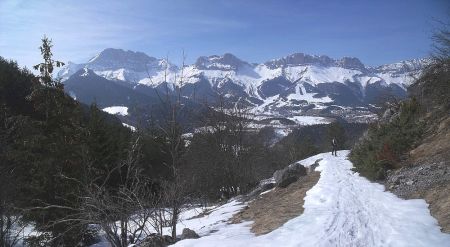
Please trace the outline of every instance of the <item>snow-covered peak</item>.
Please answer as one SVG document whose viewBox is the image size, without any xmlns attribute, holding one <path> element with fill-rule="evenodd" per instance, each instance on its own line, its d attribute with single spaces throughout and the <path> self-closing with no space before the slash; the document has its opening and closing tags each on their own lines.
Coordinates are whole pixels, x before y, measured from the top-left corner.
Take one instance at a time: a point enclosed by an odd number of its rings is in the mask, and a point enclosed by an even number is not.
<svg viewBox="0 0 450 247">
<path fill-rule="evenodd" d="M 85 64 L 75 64 L 71 63 L 62 70 L 61 75 L 67 78 L 76 71 L 81 70 L 79 76 L 87 76 L 94 74 L 109 80 L 127 82 L 140 87 L 132 87 L 142 89 L 146 86 L 158 90 L 167 86 L 172 91 L 178 85 L 186 96 L 204 97 L 213 100 L 219 93 L 232 101 L 241 101 L 255 108 L 258 113 L 274 116 L 299 115 L 314 111 L 313 114 L 319 114 L 333 104 L 347 107 L 362 106 L 373 102 L 377 95 L 394 91 L 394 95 L 402 96 L 406 94 L 406 89 L 420 72 L 427 59 L 419 59 L 380 66 L 376 68 L 366 67 L 358 58 L 346 57 L 335 59 L 324 55 L 320 56 L 296 53 L 261 64 L 250 64 L 229 53 L 221 55 L 203 56 L 198 58 L 195 64 L 184 66 L 183 70 L 170 64 L 166 60 L 153 58 L 142 53 L 109 48 L 103 51 Z M 339 116 L 351 116 L 351 114 L 338 112 Z"/>
<path fill-rule="evenodd" d="M 67 79 L 72 75 L 74 74 L 82 68 L 83 68 L 83 64 L 77 64 L 69 61 L 62 69 L 58 72 L 57 77 L 63 79 L 61 80 L 65 80 Z"/>
<path fill-rule="evenodd" d="M 169 63 L 165 60 L 151 57 L 142 52 L 127 51 L 120 49 L 108 48 L 99 53 L 88 61 L 87 63 L 79 64 L 70 63 L 61 70 L 58 74 L 58 76 L 65 80 L 82 68 L 87 68 L 92 70 L 97 74 L 107 79 L 114 80 L 125 81 L 133 83 L 137 83 L 144 78 L 155 74 L 167 68 L 170 70 L 176 70 L 176 66 Z"/>
<path fill-rule="evenodd" d="M 151 89 L 160 90 L 168 88 L 172 91 L 178 86 L 185 96 L 199 99 L 216 100 L 218 95 L 222 95 L 232 102 L 240 102 L 253 108 L 256 115 L 275 117 L 273 116 L 285 117 L 327 114 L 335 115 L 350 121 L 360 121 L 356 116 L 361 114 L 361 108 L 373 103 L 379 95 L 391 93 L 400 97 L 405 97 L 407 88 L 421 72 L 428 59 L 419 59 L 384 65 L 375 68 L 367 67 L 357 58 L 347 57 L 336 59 L 325 56 L 320 56 L 297 53 L 293 54 L 261 64 L 250 64 L 229 53 L 221 55 L 203 56 L 198 58 L 195 64 L 185 65 L 182 69 L 170 64 L 164 59 L 153 58 L 141 52 L 126 51 L 118 49 L 106 49 L 84 64 L 69 63 L 60 73 L 60 77 L 67 78 L 79 70 L 78 76 L 85 76 L 96 75 L 119 83 L 126 82 L 133 84 L 133 88 L 137 90 L 144 90 Z M 374 118 L 370 111 L 365 111 L 363 121 Z M 76 94 L 80 99 L 80 93 Z"/>
<path fill-rule="evenodd" d="M 132 69 L 135 71 L 145 71 L 148 64 L 158 63 L 158 59 L 149 56 L 142 52 L 127 51 L 120 49 L 109 48 L 104 50 L 88 61 L 88 65 L 93 68 L 112 69 L 112 70 L 122 68 Z"/>
<path fill-rule="evenodd" d="M 225 53 L 225 54 L 221 56 L 217 55 L 207 56 L 202 56 L 198 58 L 195 64 L 196 68 L 203 70 L 237 70 L 246 66 L 251 66 L 250 64 L 244 61 L 243 61 L 232 54 L 228 53 Z"/>
<path fill-rule="evenodd" d="M 394 73 L 396 74 L 409 72 L 422 70 L 424 68 L 431 63 L 431 59 L 429 58 L 420 58 L 422 59 L 418 59 L 406 60 L 394 63 L 382 65 L 377 67 L 374 69 L 376 72 L 385 73 Z"/>
</svg>

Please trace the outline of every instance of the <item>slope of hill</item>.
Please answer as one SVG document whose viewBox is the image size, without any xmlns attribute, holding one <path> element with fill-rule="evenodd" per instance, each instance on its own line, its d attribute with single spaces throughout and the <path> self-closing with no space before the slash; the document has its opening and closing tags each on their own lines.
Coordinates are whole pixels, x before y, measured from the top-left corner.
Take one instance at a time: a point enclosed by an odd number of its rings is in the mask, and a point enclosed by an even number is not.
<svg viewBox="0 0 450 247">
<path fill-rule="evenodd" d="M 450 83 L 449 62 L 443 65 L 436 65 L 428 69 L 422 78 L 410 87 L 410 92 L 411 96 L 417 98 L 421 108 L 419 120 L 424 123 L 423 135 L 408 152 L 406 159 L 402 160 L 400 166 L 401 168 L 390 173 L 387 177 L 386 184 L 396 194 L 405 198 L 424 198 L 430 205 L 431 212 L 437 219 L 445 232 L 450 232 L 450 118 Z"/>
<path fill-rule="evenodd" d="M 91 69 L 83 68 L 78 71 L 70 77 L 64 82 L 66 91 L 74 98 L 81 102 L 88 104 L 95 102 L 98 106 L 103 107 L 115 105 L 128 105 L 148 103 L 151 99 L 151 97 L 126 86 L 115 83 L 96 74 Z"/>
<path fill-rule="evenodd" d="M 449 153 L 450 147 L 450 103 L 449 64 L 448 60 L 436 63 L 425 70 L 423 74 L 410 88 L 410 98 L 386 110 L 381 122 L 377 126 L 373 126 L 354 149 L 351 156 L 358 171 L 369 178 L 383 180 L 387 187 L 396 194 L 404 198 L 424 198 L 430 205 L 431 212 L 437 219 L 445 232 L 450 232 L 450 157 Z"/>
</svg>

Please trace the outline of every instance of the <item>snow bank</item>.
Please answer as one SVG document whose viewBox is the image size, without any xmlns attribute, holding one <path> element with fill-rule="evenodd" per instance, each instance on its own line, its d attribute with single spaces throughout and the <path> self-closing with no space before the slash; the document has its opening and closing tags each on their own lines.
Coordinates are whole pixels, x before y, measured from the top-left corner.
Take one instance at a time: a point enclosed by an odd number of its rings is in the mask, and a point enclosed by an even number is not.
<svg viewBox="0 0 450 247">
<path fill-rule="evenodd" d="M 199 239 L 183 240 L 172 246 L 183 246 L 210 247 L 231 246 L 235 247 L 244 246 L 336 246 L 449 246 L 450 240 L 450 235 L 441 232 L 436 220 L 431 216 L 425 200 L 403 200 L 384 190 L 384 186 L 376 183 L 372 183 L 351 170 L 353 166 L 351 162 L 347 160 L 348 151 L 340 151 L 337 158 L 328 153 L 320 154 L 298 162 L 305 166 L 309 166 L 317 160 L 322 158 L 316 170 L 321 171 L 321 176 L 317 184 L 307 192 L 304 206 L 305 210 L 303 214 L 289 221 L 281 227 L 267 234 L 258 237 L 250 232 L 250 222 L 231 225 L 226 224 L 227 220 L 236 212 L 243 207 L 236 202 L 228 203 L 217 209 L 208 216 L 183 222 L 183 227 L 188 227 L 200 233 L 203 237 Z"/>
<path fill-rule="evenodd" d="M 213 208 L 210 209 L 210 213 L 202 217 L 192 218 L 202 212 L 201 208 L 196 208 L 183 212 L 180 217 L 180 221 L 177 225 L 177 235 L 181 235 L 183 228 L 189 228 L 194 231 L 201 236 L 212 234 L 228 226 L 227 221 L 236 213 L 242 210 L 245 206 L 245 204 L 233 200 L 219 207 Z M 168 227 L 163 229 L 165 234 L 170 235 L 170 230 L 172 230 Z M 246 224 L 251 224 L 247 222 Z"/>
<path fill-rule="evenodd" d="M 110 114 L 115 115 L 127 116 L 128 114 L 128 107 L 120 106 L 110 106 L 112 107 L 108 107 L 101 109 L 104 111 Z"/>
</svg>

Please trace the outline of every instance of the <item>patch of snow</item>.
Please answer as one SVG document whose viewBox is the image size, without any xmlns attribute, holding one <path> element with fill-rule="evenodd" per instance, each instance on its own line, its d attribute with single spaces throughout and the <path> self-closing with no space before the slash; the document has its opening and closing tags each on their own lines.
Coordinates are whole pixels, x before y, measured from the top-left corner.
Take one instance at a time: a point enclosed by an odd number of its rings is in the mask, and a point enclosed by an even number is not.
<svg viewBox="0 0 450 247">
<path fill-rule="evenodd" d="M 281 139 L 289 135 L 292 131 L 292 129 L 290 128 L 275 128 L 274 130 L 276 135 Z"/>
<path fill-rule="evenodd" d="M 313 97 L 317 94 L 315 93 L 308 93 L 305 88 L 304 85 L 300 84 L 296 86 L 296 93 L 294 94 L 290 94 L 287 98 L 290 100 L 296 100 L 300 101 L 301 100 L 305 100 L 309 103 L 326 103 L 334 101 L 328 96 L 317 98 L 319 97 Z"/>
<path fill-rule="evenodd" d="M 89 70 L 86 68 L 83 69 L 83 74 L 79 75 L 82 77 L 85 77 L 89 76 Z"/>
<path fill-rule="evenodd" d="M 186 211 L 182 213 L 180 222 L 177 225 L 177 234 L 181 234 L 184 228 L 189 228 L 194 231 L 201 236 L 209 235 L 212 232 L 217 231 L 227 226 L 227 222 L 233 215 L 241 210 L 245 207 L 246 204 L 233 200 L 221 206 L 211 209 L 210 213 L 202 217 L 196 218 L 192 218 L 197 215 L 202 211 L 199 208 Z M 170 228 L 164 228 L 164 233 L 170 235 Z"/>
<path fill-rule="evenodd" d="M 94 62 L 100 55 L 102 53 L 98 53 L 87 62 L 89 63 Z"/>
<path fill-rule="evenodd" d="M 68 93 L 70 97 L 74 99 L 75 100 L 77 100 L 76 94 L 72 91 L 68 91 L 70 92 Z"/>
<path fill-rule="evenodd" d="M 300 125 L 313 125 L 322 124 L 326 124 L 330 123 L 330 120 L 326 118 L 322 117 L 312 116 L 295 116 L 287 118 L 295 122 Z"/>
<path fill-rule="evenodd" d="M 125 123 L 122 123 L 123 126 L 128 128 L 132 131 L 135 132 L 136 131 L 136 127 L 129 125 Z"/>
<path fill-rule="evenodd" d="M 272 188 L 272 189 L 265 191 L 259 194 L 262 195 L 263 195 L 267 193 L 271 192 L 275 190 L 275 188 Z"/>
<path fill-rule="evenodd" d="M 112 107 L 107 107 L 102 109 L 103 111 L 113 115 L 117 115 L 126 116 L 128 115 L 128 107 L 122 106 L 110 106 Z"/>
<path fill-rule="evenodd" d="M 191 138 L 193 138 L 193 135 L 195 134 L 191 133 L 184 133 L 186 134 L 182 134 L 182 138 L 186 139 Z"/>
<path fill-rule="evenodd" d="M 303 78 L 309 81 L 312 85 L 316 85 L 322 83 L 326 83 L 341 82 L 350 81 L 355 82 L 355 77 L 362 74 L 362 72 L 358 70 L 355 70 L 337 67 L 332 67 L 312 66 L 308 66 L 308 69 L 303 76 Z"/>
</svg>

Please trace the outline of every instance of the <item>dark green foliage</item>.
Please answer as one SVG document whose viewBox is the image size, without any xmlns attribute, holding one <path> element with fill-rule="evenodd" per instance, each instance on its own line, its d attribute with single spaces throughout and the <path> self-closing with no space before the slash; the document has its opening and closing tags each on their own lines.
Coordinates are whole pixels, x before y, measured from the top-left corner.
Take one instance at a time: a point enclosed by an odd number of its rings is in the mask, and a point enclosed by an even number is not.
<svg viewBox="0 0 450 247">
<path fill-rule="evenodd" d="M 319 148 L 315 139 L 314 134 L 304 130 L 305 129 L 301 128 L 295 130 L 289 135 L 282 140 L 273 147 L 279 155 L 281 165 L 278 169 L 289 164 L 307 157 L 315 154 L 319 153 Z"/>
<path fill-rule="evenodd" d="M 272 166 L 276 165 L 275 157 L 269 148 L 258 142 L 254 133 L 243 133 L 241 137 L 242 141 L 237 144 L 231 133 L 226 129 L 223 133 L 199 133 L 194 135 L 184 157 L 185 165 L 182 170 L 183 177 L 192 184 L 192 192 L 197 196 L 203 196 L 214 200 L 218 198 L 218 193 L 221 188 L 240 188 L 241 192 L 245 192 L 253 187 L 260 180 L 270 175 L 275 170 Z"/>
<path fill-rule="evenodd" d="M 401 164 L 402 156 L 418 144 L 424 137 L 426 133 L 434 133 L 433 129 L 442 117 L 448 117 L 450 106 L 450 34 L 447 24 L 433 36 L 434 44 L 434 50 L 432 54 L 432 62 L 422 73 L 420 77 L 408 88 L 410 99 L 400 103 L 399 109 L 389 122 L 371 126 L 365 139 L 354 148 L 351 153 L 350 158 L 355 165 L 355 169 L 365 176 L 372 180 L 383 179 L 387 169 L 398 168 Z"/>
<path fill-rule="evenodd" d="M 165 138 L 161 135 L 155 130 L 143 130 L 138 134 L 141 138 L 141 144 L 142 166 L 143 172 L 150 178 L 154 180 L 158 180 L 170 177 L 170 169 L 166 164 L 170 163 L 170 158 L 168 157 L 167 146 L 164 140 Z"/>
<path fill-rule="evenodd" d="M 328 125 L 327 132 L 327 136 L 330 141 L 330 146 L 333 139 L 333 138 L 337 141 L 338 149 L 344 149 L 346 146 L 346 136 L 344 127 L 338 122 L 337 121 Z"/>
<path fill-rule="evenodd" d="M 331 152 L 332 147 L 331 143 L 334 136 L 338 142 L 338 150 L 348 149 L 351 147 L 367 128 L 367 124 L 357 123 L 335 122 L 330 124 L 306 126 L 301 127 L 295 130 L 273 147 L 276 149 L 284 163 L 288 164 L 315 154 L 323 152 Z"/>
<path fill-rule="evenodd" d="M 5 115 L 7 112 L 5 108 L 7 105 L 9 114 L 31 114 L 33 109 L 31 103 L 24 98 L 31 93 L 32 84 L 36 79 L 31 72 L 25 69 L 19 69 L 17 63 L 12 61 L 8 61 L 0 57 L 0 102 L 3 104 L 2 115 Z"/>
<path fill-rule="evenodd" d="M 108 169 L 124 159 L 126 148 L 131 137 L 131 132 L 121 124 L 119 120 L 110 117 L 93 106 L 89 108 L 84 108 L 58 88 L 41 85 L 35 77 L 28 71 L 19 69 L 16 63 L 6 61 L 0 57 L 0 181 L 0 191 L 3 193 L 0 198 L 0 205 L 8 205 L 15 210 L 14 214 L 22 214 L 24 220 L 36 223 L 37 229 L 45 231 L 52 236 L 43 236 L 47 239 L 54 239 L 44 246 L 63 244 L 67 246 L 75 246 L 82 238 L 81 233 L 82 229 L 69 223 L 55 223 L 60 219 L 70 214 L 72 208 L 78 207 L 79 186 L 67 178 L 83 179 L 88 165 L 97 170 L 99 175 L 104 175 Z M 120 184 L 121 179 L 119 175 L 115 174 L 107 181 L 112 185 Z M 0 214 L 5 215 L 6 208 L 2 207 Z M 44 101 L 45 105 L 41 107 Z"/>
<path fill-rule="evenodd" d="M 40 78 L 34 76 L 27 70 L 19 69 L 16 63 L 7 61 L 0 57 L 0 207 L 1 223 L 11 215 L 22 215 L 21 220 L 27 224 L 31 222 L 42 235 L 28 239 L 29 244 L 36 246 L 77 246 L 84 241 L 89 241 L 85 233 L 86 225 L 81 221 L 72 220 L 64 221 L 70 216 L 79 211 L 83 204 L 82 194 L 87 184 L 97 181 L 111 195 L 118 194 L 120 189 L 127 185 L 125 173 L 128 167 L 124 164 L 129 158 L 130 141 L 140 137 L 141 151 L 136 156 L 136 164 L 144 177 L 152 179 L 149 185 L 153 195 L 157 195 L 160 189 L 158 180 L 170 177 L 170 172 L 166 165 L 170 163 L 169 144 L 163 136 L 154 131 L 133 133 L 127 128 L 123 126 L 120 120 L 99 110 L 95 105 L 87 106 L 82 105 L 67 95 L 58 84 L 51 79 L 52 67 L 62 63 L 52 60 L 49 46 L 47 50 L 43 48 L 44 62 L 36 67 L 42 72 Z M 5 244 L 4 237 L 12 229 L 4 230 L 0 234 L 0 246 Z"/>
<path fill-rule="evenodd" d="M 384 179 L 386 170 L 390 169 L 397 168 L 402 157 L 410 148 L 414 146 L 421 137 L 424 129 L 424 124 L 418 120 L 420 115 L 418 102 L 414 99 L 410 99 L 401 103 L 398 115 L 394 115 L 388 123 L 380 124 L 374 124 L 370 127 L 364 140 L 356 145 L 351 152 L 350 158 L 355 166 L 355 170 L 359 172 L 364 176 L 372 180 Z"/>
</svg>

